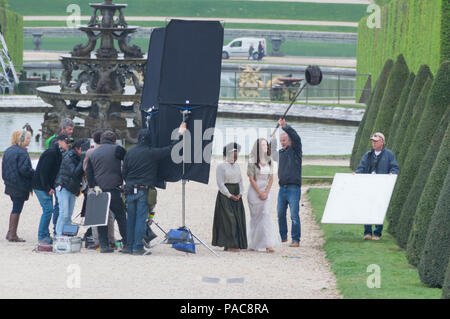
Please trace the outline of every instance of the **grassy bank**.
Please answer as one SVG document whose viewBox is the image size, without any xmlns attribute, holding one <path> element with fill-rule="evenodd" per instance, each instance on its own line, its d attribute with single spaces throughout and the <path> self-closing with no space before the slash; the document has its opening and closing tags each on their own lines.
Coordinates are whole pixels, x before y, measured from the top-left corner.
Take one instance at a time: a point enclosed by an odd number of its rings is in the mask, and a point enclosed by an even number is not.
<svg viewBox="0 0 450 319">
<path fill-rule="evenodd" d="M 350 168 L 345 166 L 331 166 L 311 165 L 303 165 L 302 168 L 302 176 L 333 176 L 337 173 L 350 173 L 352 172 Z"/>
<path fill-rule="evenodd" d="M 295 25 L 273 24 L 244 23 L 243 23 L 224 23 L 224 29 L 247 29 L 270 30 L 302 31 L 338 32 L 357 33 L 357 27 L 335 26 L 326 26 L 304 25 Z M 67 27 L 67 21 L 24 21 L 24 27 Z M 129 24 L 141 27 L 164 27 L 167 23 L 164 21 L 128 21 Z M 83 20 L 80 24 L 87 24 L 89 20 Z"/>
<path fill-rule="evenodd" d="M 307 195 L 312 205 L 316 220 L 322 229 L 326 241 L 324 248 L 327 257 L 331 264 L 332 271 L 336 274 L 338 288 L 345 298 L 394 299 L 437 299 L 441 297 L 441 289 L 429 288 L 422 284 L 416 268 L 408 264 L 404 250 L 398 247 L 394 239 L 385 231 L 381 240 L 377 242 L 373 241 L 362 241 L 363 225 L 337 225 L 320 223 L 329 193 L 329 189 L 318 189 L 310 188 Z M 381 275 L 381 288 L 368 288 L 367 283 L 368 277 L 374 273 L 367 271 L 369 265 L 379 265 Z"/>
<path fill-rule="evenodd" d="M 347 57 L 354 58 L 356 55 L 356 44 L 325 43 L 303 42 L 286 42 L 281 45 L 281 52 L 288 56 L 306 56 L 329 57 Z M 50 38 L 42 37 L 41 42 L 40 49 L 47 51 L 71 51 L 75 45 L 87 42 L 87 38 Z M 141 38 L 135 38 L 130 42 L 139 46 L 144 52 L 148 52 L 148 47 L 149 39 Z M 33 50 L 34 46 L 32 38 L 24 38 L 24 50 Z M 267 42 L 267 51 L 269 54 L 272 50 L 271 42 Z M 227 44 L 229 41 L 225 41 Z"/>
<path fill-rule="evenodd" d="M 217 0 L 127 0 L 128 7 L 123 11 L 126 16 L 160 16 L 183 17 L 217 17 L 240 18 L 267 19 L 323 20 L 328 21 L 358 21 L 365 15 L 366 5 L 352 4 L 334 4 L 312 3 L 280 2 L 229 1 Z M 10 9 L 23 15 L 51 15 L 68 16 L 66 9 L 74 0 L 40 0 L 39 5 L 31 6 L 29 0 L 15 0 L 9 2 Z M 79 0 L 75 2 L 80 6 L 81 15 L 91 15 L 93 10 L 89 5 L 93 0 Z M 115 4 L 121 1 L 114 1 Z"/>
</svg>

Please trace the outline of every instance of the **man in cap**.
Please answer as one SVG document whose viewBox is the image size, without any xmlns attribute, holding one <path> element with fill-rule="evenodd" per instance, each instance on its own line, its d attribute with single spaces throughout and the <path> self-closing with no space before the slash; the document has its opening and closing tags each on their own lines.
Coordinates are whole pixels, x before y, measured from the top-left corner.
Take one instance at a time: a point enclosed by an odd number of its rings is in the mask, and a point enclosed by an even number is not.
<svg viewBox="0 0 450 319">
<path fill-rule="evenodd" d="M 385 136 L 379 132 L 375 132 L 370 138 L 372 145 L 372 149 L 364 154 L 355 173 L 366 174 L 399 174 L 399 168 L 395 156 L 391 150 L 384 148 L 385 140 Z M 382 234 L 383 225 L 375 225 L 375 229 L 372 235 L 372 225 L 364 225 L 364 240 L 379 240 Z"/>
<path fill-rule="evenodd" d="M 126 184 L 125 186 L 126 200 L 128 210 L 127 227 L 128 248 L 121 251 L 124 253 L 131 253 L 134 255 L 143 255 L 145 252 L 143 242 L 146 229 L 146 221 L 149 211 L 152 211 L 156 204 L 156 191 L 158 162 L 163 159 L 170 157 L 172 148 L 180 139 L 176 140 L 168 146 L 157 148 L 151 146 L 152 135 L 148 129 L 144 129 L 139 132 L 138 139 L 138 144 L 130 149 L 126 154 L 124 160 L 122 173 Z M 182 122 L 178 130 L 180 137 L 186 130 L 186 123 Z"/>
<path fill-rule="evenodd" d="M 53 135 L 47 139 L 45 143 L 47 148 L 51 146 L 56 144 L 57 142 L 55 138 L 59 135 L 63 134 L 68 136 L 71 140 L 70 145 L 73 141 L 72 136 L 73 135 L 74 127 L 74 123 L 71 119 L 67 118 L 63 119 L 60 124 L 58 134 Z"/>
<path fill-rule="evenodd" d="M 34 191 L 39 201 L 43 211 L 39 224 L 38 235 L 38 241 L 41 243 L 47 243 L 52 242 L 49 231 L 49 224 L 53 214 L 53 220 L 54 228 L 55 230 L 59 212 L 59 208 L 54 185 L 60 166 L 62 159 L 62 153 L 68 150 L 70 145 L 70 138 L 65 134 L 60 134 L 54 138 L 55 143 L 52 143 L 50 147 L 40 156 L 32 182 Z M 55 202 L 53 205 L 53 195 L 55 195 Z"/>
</svg>

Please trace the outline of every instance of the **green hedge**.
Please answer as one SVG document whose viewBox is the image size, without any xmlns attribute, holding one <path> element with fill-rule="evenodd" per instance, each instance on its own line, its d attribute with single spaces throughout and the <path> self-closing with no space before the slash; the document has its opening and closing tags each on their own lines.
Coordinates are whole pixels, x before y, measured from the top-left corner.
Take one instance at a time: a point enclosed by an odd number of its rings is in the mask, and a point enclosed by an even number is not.
<svg viewBox="0 0 450 319">
<path fill-rule="evenodd" d="M 408 126 L 410 121 L 413 116 L 417 100 L 423 87 L 428 79 L 432 77 L 432 73 L 427 65 L 422 65 L 419 70 L 415 79 L 412 87 L 404 110 L 399 124 L 394 139 L 389 142 L 390 148 L 394 153 L 397 157 L 397 160 L 399 160 L 398 156 L 402 146 Z M 420 104 L 420 108 L 423 109 L 423 108 Z"/>
<path fill-rule="evenodd" d="M 424 189 L 427 182 L 427 179 L 433 167 L 439 151 L 450 120 L 450 108 L 442 119 L 436 132 L 427 150 L 424 158 L 421 163 L 418 173 L 410 190 L 407 198 L 402 208 L 397 226 L 396 235 L 397 233 L 397 241 L 400 247 L 405 248 L 408 242 L 409 237 L 415 214 L 422 192 Z"/>
<path fill-rule="evenodd" d="M 428 229 L 440 192 L 442 188 L 447 171 L 450 164 L 450 127 L 448 127 L 438 154 L 420 198 L 414 217 L 414 221 L 407 244 L 407 257 L 409 262 L 413 265 L 417 266 L 420 261 L 420 257 L 424 247 Z M 446 83 L 450 86 L 450 81 Z"/>
<path fill-rule="evenodd" d="M 448 1 L 443 1 L 442 5 L 441 26 L 441 61 L 445 61 L 450 60 L 450 1 L 446 0 Z"/>
<path fill-rule="evenodd" d="M 437 75 L 431 87 L 429 95 L 422 115 L 418 126 L 414 128 L 413 137 L 409 146 L 406 158 L 402 167 L 395 186 L 387 214 L 389 221 L 388 231 L 396 237 L 397 224 L 401 211 L 410 189 L 418 172 L 421 162 L 425 154 L 423 147 L 429 145 L 437 128 L 436 122 L 438 124 L 447 109 L 449 101 L 446 95 L 450 86 L 449 75 L 450 77 L 450 62 L 444 62 L 440 67 Z"/>
<path fill-rule="evenodd" d="M 401 94 L 396 111 L 392 119 L 392 122 L 389 131 L 390 136 L 386 146 L 392 150 L 391 146 L 393 146 L 395 139 L 396 133 L 397 135 L 399 125 L 403 116 L 408 99 L 411 92 L 411 89 L 414 83 L 415 79 L 415 75 L 412 71 L 409 75 Z"/>
<path fill-rule="evenodd" d="M 407 128 L 405 134 L 400 150 L 397 154 L 398 165 L 403 166 L 405 160 L 408 154 L 409 148 L 413 140 L 416 131 L 422 116 L 425 109 L 426 102 L 433 82 L 433 80 L 430 76 L 426 82 L 421 90 L 418 98 L 415 102 L 415 104 L 412 118 L 411 118 Z"/>
<path fill-rule="evenodd" d="M 445 272 L 449 263 L 450 253 L 450 167 L 447 171 L 444 185 L 441 190 L 437 204 L 432 218 L 430 224 L 426 239 L 425 244 L 418 268 L 421 281 L 426 284 L 433 287 L 443 287 L 445 276 Z"/>
<path fill-rule="evenodd" d="M 367 150 L 367 144 L 371 134 L 373 126 L 377 117 L 381 101 L 383 97 L 386 86 L 389 76 L 394 64 L 393 60 L 389 59 L 385 63 L 382 71 L 380 76 L 377 80 L 370 108 L 367 111 L 367 117 L 363 126 L 361 136 L 359 140 L 359 145 L 357 146 L 355 154 L 353 156 L 354 159 L 352 169 L 356 169 L 363 155 Z"/>
<path fill-rule="evenodd" d="M 368 28 L 367 23 L 367 17 L 362 18 L 358 27 L 357 62 L 357 73 L 372 74 L 375 81 L 385 61 L 389 58 L 394 58 L 402 53 L 409 67 L 412 72 L 417 72 L 422 64 L 428 64 L 434 75 L 441 63 L 448 59 L 450 52 L 449 35 L 448 0 L 394 0 L 381 8 L 381 28 Z M 356 83 L 357 89 L 364 88 L 364 81 L 361 77 Z M 360 100 L 358 94 L 355 100 Z"/>
<path fill-rule="evenodd" d="M 385 136 L 386 141 L 389 141 L 390 135 L 389 130 L 404 86 L 408 78 L 409 70 L 405 60 L 401 53 L 397 58 L 389 77 L 383 97 L 374 126 L 372 130 L 374 132 L 382 132 Z M 366 145 L 370 145 L 369 140 Z"/>
<path fill-rule="evenodd" d="M 15 66 L 22 66 L 23 64 L 23 17 L 9 10 L 4 8 L 0 8 L 0 23 L 2 27 L 2 32 L 4 36 L 6 44 L 7 45 L 9 54 Z"/>
<path fill-rule="evenodd" d="M 357 153 L 361 138 L 362 133 L 371 107 L 374 95 L 374 91 L 376 90 L 376 85 L 375 88 L 370 95 L 364 114 L 359 124 L 358 129 L 355 135 L 354 145 L 353 146 L 350 161 L 350 167 L 354 169 L 356 165 L 358 165 L 356 157 L 356 153 Z"/>
<path fill-rule="evenodd" d="M 447 267 L 446 274 L 442 291 L 442 298 L 445 299 L 450 299 L 450 263 L 448 263 Z"/>
</svg>

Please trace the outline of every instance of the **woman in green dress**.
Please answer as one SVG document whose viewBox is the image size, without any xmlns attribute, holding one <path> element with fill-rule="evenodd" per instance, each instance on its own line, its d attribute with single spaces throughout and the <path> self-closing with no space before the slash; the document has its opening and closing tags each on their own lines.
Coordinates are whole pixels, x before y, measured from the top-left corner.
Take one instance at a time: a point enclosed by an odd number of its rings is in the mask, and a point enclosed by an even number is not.
<svg viewBox="0 0 450 319">
<path fill-rule="evenodd" d="M 240 145 L 236 143 L 229 143 L 224 148 L 223 152 L 224 158 L 224 162 L 218 165 L 216 172 L 216 178 L 219 189 L 216 201 L 213 226 L 213 233 L 212 246 L 224 247 L 225 251 L 239 252 L 242 249 L 247 249 L 247 236 L 245 214 L 242 196 L 244 192 L 244 188 L 240 168 L 238 164 L 236 163 L 240 149 Z"/>
</svg>

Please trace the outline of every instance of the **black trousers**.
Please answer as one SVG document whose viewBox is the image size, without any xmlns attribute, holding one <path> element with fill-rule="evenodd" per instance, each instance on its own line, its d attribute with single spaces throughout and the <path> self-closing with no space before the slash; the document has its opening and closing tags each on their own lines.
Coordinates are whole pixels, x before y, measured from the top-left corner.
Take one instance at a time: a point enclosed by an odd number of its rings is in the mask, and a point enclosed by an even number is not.
<svg viewBox="0 0 450 319">
<path fill-rule="evenodd" d="M 103 192 L 110 192 L 111 196 L 110 209 L 114 214 L 115 219 L 118 225 L 120 234 L 122 238 L 122 243 L 127 243 L 127 233 L 126 235 L 127 221 L 126 212 L 124 203 L 122 199 L 120 191 L 116 189 L 108 190 L 103 190 Z M 99 241 L 101 249 L 107 248 L 109 246 L 108 239 L 108 226 L 98 226 Z"/>
</svg>

